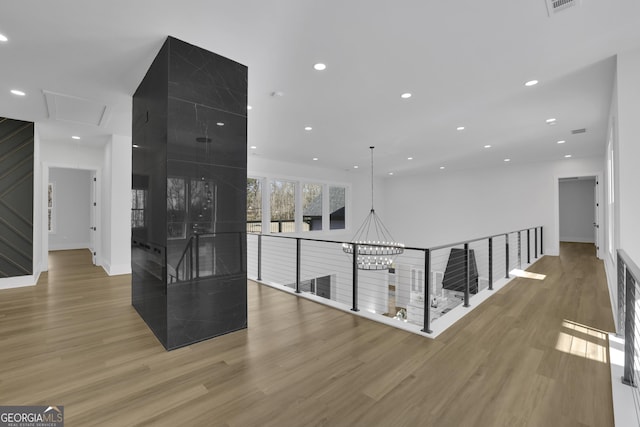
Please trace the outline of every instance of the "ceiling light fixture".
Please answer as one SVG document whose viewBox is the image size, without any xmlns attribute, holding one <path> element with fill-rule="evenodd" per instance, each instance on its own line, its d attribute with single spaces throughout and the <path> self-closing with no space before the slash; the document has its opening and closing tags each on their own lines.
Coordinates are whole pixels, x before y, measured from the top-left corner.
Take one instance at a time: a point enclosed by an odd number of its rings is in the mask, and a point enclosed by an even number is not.
<svg viewBox="0 0 640 427">
<path fill-rule="evenodd" d="M 257 149 L 257 146 L 251 146 L 250 149 L 255 149 L 253 150 Z"/>
<path fill-rule="evenodd" d="M 484 145 L 484 148 L 490 148 L 493 146 L 486 144 L 488 145 Z"/>
<path fill-rule="evenodd" d="M 316 161 L 319 159 L 316 157 L 315 157 L 311 160 Z"/>
<path fill-rule="evenodd" d="M 557 144 L 563 144 L 567 141 L 563 140 L 559 140 L 558 142 L 557 140 Z"/>
<path fill-rule="evenodd" d="M 247 105 L 247 110 L 252 110 L 253 107 L 251 105 Z"/>
<path fill-rule="evenodd" d="M 573 156 L 570 154 L 568 154 L 563 157 L 567 158 L 571 158 Z"/>
<path fill-rule="evenodd" d="M 440 170 L 444 170 L 445 168 L 445 166 L 440 166 Z"/>
<path fill-rule="evenodd" d="M 312 129 L 312 127 L 311 126 L 307 126 L 303 129 L 306 131 L 311 131 Z"/>
<path fill-rule="evenodd" d="M 322 63 L 317 63 L 313 65 L 314 69 L 318 71 L 322 71 L 326 69 L 326 64 Z"/>
<path fill-rule="evenodd" d="M 406 99 L 407 99 L 413 96 L 411 95 L 413 94 L 406 92 L 408 93 L 405 93 L 401 94 L 401 98 Z"/>
<path fill-rule="evenodd" d="M 530 87 L 538 84 L 540 82 L 537 80 L 529 80 L 531 81 L 527 81 L 524 85 L 528 87 Z"/>
<path fill-rule="evenodd" d="M 71 137 L 71 138 L 75 140 L 79 140 L 82 139 L 78 136 L 75 136 L 75 135 Z"/>
<path fill-rule="evenodd" d="M 26 94 L 26 93 L 20 90 L 14 89 L 13 88 L 10 92 L 15 95 L 18 96 L 25 96 Z"/>
<path fill-rule="evenodd" d="M 223 126 L 226 124 L 222 122 L 217 122 L 217 124 L 216 122 L 217 126 Z"/>
<path fill-rule="evenodd" d="M 408 157 L 407 160 L 413 160 L 413 157 Z"/>
<path fill-rule="evenodd" d="M 504 162 L 509 162 L 512 160 L 510 158 L 506 158 L 505 157 Z"/>
<path fill-rule="evenodd" d="M 356 256 L 356 264 L 358 269 L 363 270 L 387 270 L 391 267 L 394 257 L 404 252 L 404 244 L 395 242 L 388 230 L 376 214 L 374 209 L 373 186 L 374 182 L 373 165 L 373 153 L 374 147 L 371 145 L 371 208 L 370 212 L 363 222 L 350 243 L 342 244 L 343 252 Z"/>
<path fill-rule="evenodd" d="M 135 148 L 139 148 L 139 145 L 135 144 L 133 144 L 132 147 Z"/>
<path fill-rule="evenodd" d="M 456 128 L 456 130 L 461 131 L 465 129 L 465 128 L 464 126 L 460 126 Z"/>
<path fill-rule="evenodd" d="M 388 175 L 392 176 L 395 174 L 392 172 L 388 172 Z"/>
<path fill-rule="evenodd" d="M 354 169 L 358 169 L 360 167 L 358 165 L 354 165 L 353 167 Z"/>
<path fill-rule="evenodd" d="M 554 118 L 550 118 L 546 120 L 546 123 L 550 124 L 555 122 L 557 120 Z"/>
<path fill-rule="evenodd" d="M 0 42 L 7 42 L 8 40 L 8 38 L 2 34 L 0 34 Z"/>
</svg>

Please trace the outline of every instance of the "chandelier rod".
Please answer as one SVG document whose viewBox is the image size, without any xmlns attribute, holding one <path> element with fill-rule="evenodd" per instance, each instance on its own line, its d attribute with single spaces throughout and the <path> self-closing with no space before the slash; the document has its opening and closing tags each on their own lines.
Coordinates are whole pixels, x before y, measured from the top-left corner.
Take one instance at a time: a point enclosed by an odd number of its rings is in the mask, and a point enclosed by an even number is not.
<svg viewBox="0 0 640 427">
<path fill-rule="evenodd" d="M 373 154 L 374 146 L 370 146 L 371 154 L 371 212 L 374 212 L 374 171 Z"/>
</svg>

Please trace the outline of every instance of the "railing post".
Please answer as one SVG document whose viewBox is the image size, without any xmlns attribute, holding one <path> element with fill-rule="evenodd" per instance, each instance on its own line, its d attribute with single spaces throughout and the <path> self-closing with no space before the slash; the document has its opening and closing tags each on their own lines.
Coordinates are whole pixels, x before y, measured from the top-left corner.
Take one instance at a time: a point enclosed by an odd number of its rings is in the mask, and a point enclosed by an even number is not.
<svg viewBox="0 0 640 427">
<path fill-rule="evenodd" d="M 506 260 L 505 265 L 506 263 L 505 270 L 505 278 L 509 279 L 509 235 L 505 233 L 505 248 Z"/>
<path fill-rule="evenodd" d="M 296 238 L 296 281 L 295 292 L 297 293 L 301 293 L 300 288 L 300 281 L 301 271 L 300 265 L 301 251 L 301 240 L 300 238 Z"/>
<path fill-rule="evenodd" d="M 488 258 L 489 262 L 488 269 L 489 290 L 493 290 L 493 237 L 490 237 L 488 241 L 489 246 L 488 251 Z"/>
<path fill-rule="evenodd" d="M 626 296 L 625 325 L 625 352 L 624 375 L 622 378 L 622 382 L 627 385 L 634 387 L 636 387 L 636 382 L 634 376 L 635 342 L 635 284 L 629 268 L 627 267 L 625 277 Z"/>
<path fill-rule="evenodd" d="M 527 229 L 527 264 L 530 264 L 530 229 Z"/>
<path fill-rule="evenodd" d="M 464 257 L 465 285 L 464 298 L 464 307 L 470 307 L 469 301 L 470 287 L 470 273 L 469 250 L 469 244 L 465 242 L 464 247 L 465 254 Z"/>
<path fill-rule="evenodd" d="M 430 316 L 431 294 L 431 282 L 432 278 L 431 269 L 431 254 L 429 249 L 425 249 L 425 279 L 424 281 L 425 285 L 424 316 L 424 322 L 422 332 L 428 333 L 432 333 L 432 330 L 430 328 Z"/>
<path fill-rule="evenodd" d="M 542 255 L 544 254 L 543 239 L 543 226 L 540 226 L 540 255 Z"/>
<path fill-rule="evenodd" d="M 353 286 L 352 293 L 353 299 L 352 304 L 352 308 L 351 310 L 355 312 L 359 311 L 358 306 L 358 297 L 357 293 L 358 289 L 358 263 L 357 265 L 358 257 L 358 244 L 353 243 L 353 251 L 352 274 L 352 288 Z"/>
<path fill-rule="evenodd" d="M 534 228 L 534 243 L 535 241 L 534 249 L 535 247 L 534 254 L 534 258 L 537 259 L 538 257 L 538 227 Z"/>
<path fill-rule="evenodd" d="M 522 268 L 521 246 L 521 231 L 518 231 L 518 262 L 519 268 Z"/>
<path fill-rule="evenodd" d="M 261 274 L 262 270 L 262 234 L 258 234 L 258 243 L 257 264 L 257 280 L 260 281 L 262 280 Z"/>
<path fill-rule="evenodd" d="M 199 236 L 197 233 L 195 236 L 195 246 L 196 244 L 195 253 L 195 260 L 196 268 L 195 266 L 196 275 L 196 279 L 200 278 L 199 277 L 200 272 L 199 245 Z"/>
<path fill-rule="evenodd" d="M 626 297 L 625 286 L 625 267 L 623 262 L 619 253 L 617 253 L 617 274 L 618 290 L 617 294 L 618 298 L 618 329 L 617 327 L 618 332 L 617 335 L 624 338 L 625 330 L 625 301 Z"/>
<path fill-rule="evenodd" d="M 278 223 L 278 232 L 281 233 L 282 233 L 282 220 L 279 220 Z"/>
</svg>

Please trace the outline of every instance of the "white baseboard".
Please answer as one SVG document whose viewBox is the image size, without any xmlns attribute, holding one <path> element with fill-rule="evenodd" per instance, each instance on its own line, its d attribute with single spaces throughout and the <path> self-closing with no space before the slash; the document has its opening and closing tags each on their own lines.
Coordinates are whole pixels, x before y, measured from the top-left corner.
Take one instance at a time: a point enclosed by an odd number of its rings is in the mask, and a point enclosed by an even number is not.
<svg viewBox="0 0 640 427">
<path fill-rule="evenodd" d="M 113 266 L 105 262 L 102 266 L 106 273 L 110 276 L 120 275 L 131 274 L 131 266 L 128 264 L 113 265 Z"/>
<path fill-rule="evenodd" d="M 35 275 L 31 275 L 3 278 L 0 279 L 0 289 L 7 289 L 23 287 L 32 286 L 36 285 L 37 281 L 39 277 L 39 272 Z"/>
<path fill-rule="evenodd" d="M 595 244 L 593 237 L 588 238 L 582 237 L 560 237 L 560 241 L 563 242 L 587 243 L 590 243 Z"/>
<path fill-rule="evenodd" d="M 49 251 L 64 250 L 89 249 L 90 245 L 90 244 L 86 242 L 84 243 L 69 243 L 65 242 L 61 243 L 54 243 L 50 242 L 49 245 Z"/>
</svg>

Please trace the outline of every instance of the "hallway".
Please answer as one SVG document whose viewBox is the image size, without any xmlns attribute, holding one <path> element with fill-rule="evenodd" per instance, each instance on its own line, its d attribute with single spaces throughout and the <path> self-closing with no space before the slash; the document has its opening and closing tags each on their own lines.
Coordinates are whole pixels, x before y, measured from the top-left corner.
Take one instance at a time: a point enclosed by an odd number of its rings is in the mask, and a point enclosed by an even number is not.
<svg viewBox="0 0 640 427">
<path fill-rule="evenodd" d="M 197 426 L 390 426 L 613 426 L 613 416 L 606 332 L 614 328 L 602 261 L 596 260 L 593 244 L 562 244 L 560 257 L 544 256 L 528 270 L 545 276 L 544 280 L 517 278 L 433 341 L 263 286 L 249 281 L 249 329 L 172 351 L 166 352 L 130 305 L 130 276 L 107 277 L 103 270 L 91 265 L 89 251 L 63 251 L 50 253 L 50 272 L 41 276 L 38 286 L 0 291 L 0 402 L 4 405 L 65 405 L 66 426 L 192 425 Z"/>
</svg>

